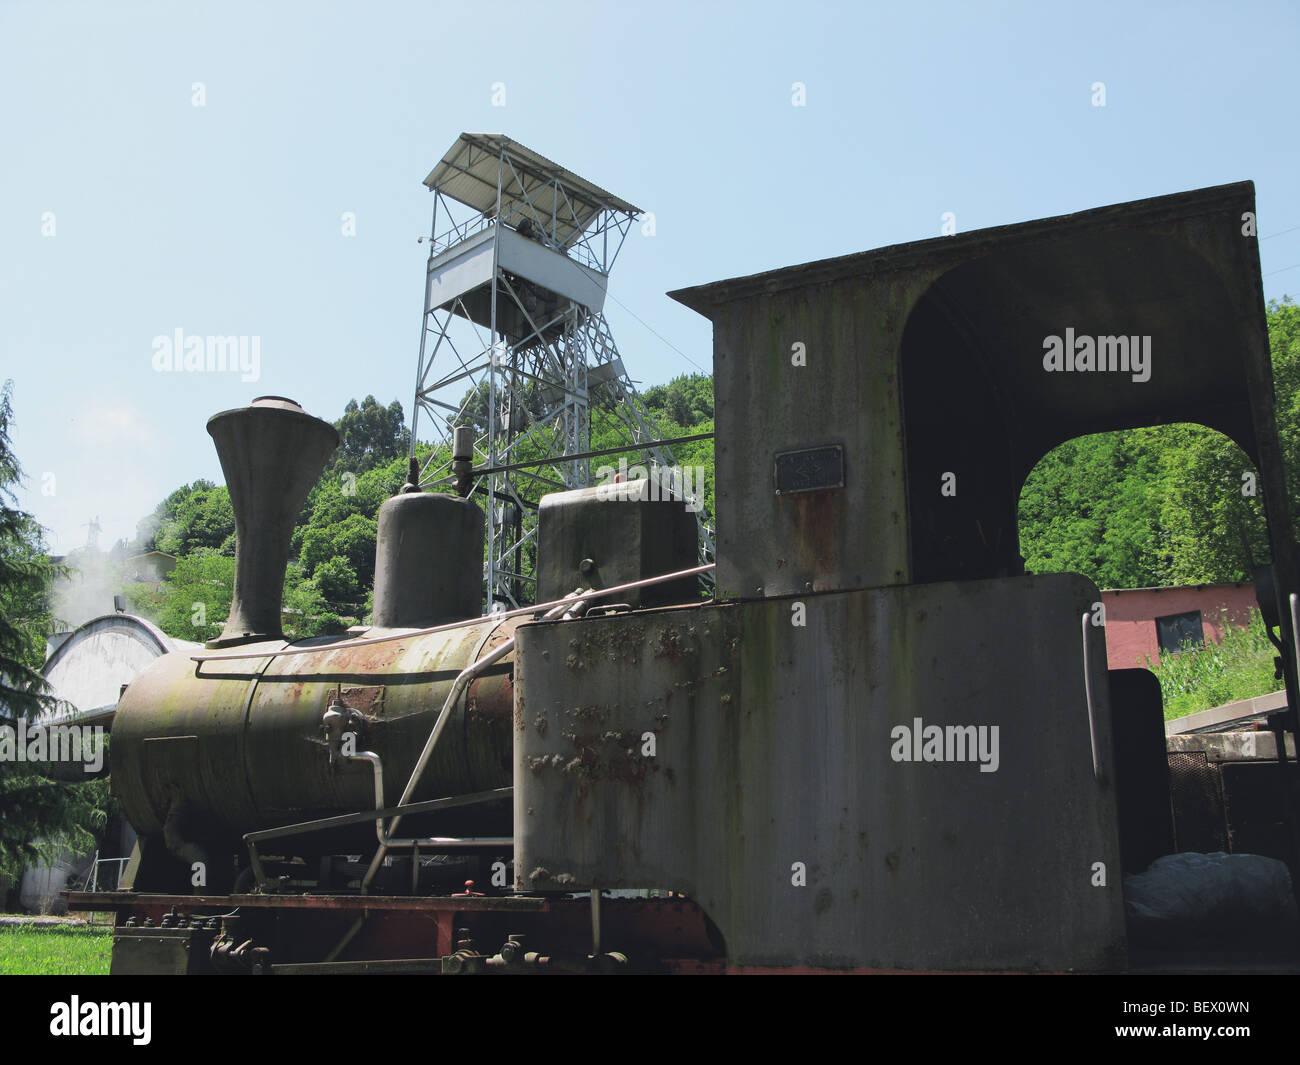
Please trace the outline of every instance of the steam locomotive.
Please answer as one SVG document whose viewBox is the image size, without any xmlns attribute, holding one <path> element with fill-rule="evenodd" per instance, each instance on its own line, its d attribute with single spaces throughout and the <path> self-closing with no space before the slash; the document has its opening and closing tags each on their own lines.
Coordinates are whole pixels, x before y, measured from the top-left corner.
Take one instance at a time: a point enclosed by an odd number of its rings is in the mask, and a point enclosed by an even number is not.
<svg viewBox="0 0 1300 1065">
<path fill-rule="evenodd" d="M 201 652 L 166 655 L 126 689 L 112 730 L 112 786 L 140 841 L 119 892 L 73 895 L 73 907 L 116 910 L 114 972 L 937 971 L 1117 970 L 1141 965 L 1126 928 L 1122 877 L 1172 849 L 1160 689 L 1146 671 L 1108 672 L 1096 585 L 1077 574 L 1026 574 L 1017 536 L 1018 493 L 1033 466 L 1058 443 L 1088 433 L 1179 421 L 1203 423 L 1234 439 L 1257 466 L 1273 557 L 1263 605 L 1278 638 L 1291 710 L 1277 719 L 1279 764 L 1294 802 L 1295 611 L 1300 584 L 1274 416 L 1270 361 L 1249 182 L 886 248 L 671 293 L 714 323 L 717 553 L 713 599 L 698 599 L 694 520 L 680 499 L 614 498 L 594 487 L 545 496 L 540 509 L 537 607 L 482 616 L 483 513 L 470 499 L 406 488 L 380 509 L 373 625 L 364 633 L 286 642 L 280 627 L 281 590 L 293 523 L 338 434 L 289 400 L 269 396 L 209 420 L 236 512 L 238 553 L 234 601 L 224 632 Z M 1144 364 L 1047 363 L 1068 336 L 1136 340 Z"/>
</svg>

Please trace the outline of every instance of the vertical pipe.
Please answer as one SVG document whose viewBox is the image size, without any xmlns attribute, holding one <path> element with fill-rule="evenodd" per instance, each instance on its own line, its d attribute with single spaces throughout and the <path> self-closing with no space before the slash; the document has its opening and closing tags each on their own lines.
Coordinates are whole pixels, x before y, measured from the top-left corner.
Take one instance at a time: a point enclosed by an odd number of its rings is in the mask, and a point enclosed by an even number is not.
<svg viewBox="0 0 1300 1065">
<path fill-rule="evenodd" d="M 1082 616 L 1082 642 L 1085 691 L 1094 779 L 1100 783 L 1103 776 L 1103 769 L 1099 754 L 1096 730 L 1096 716 L 1091 673 L 1092 675 L 1090 647 L 1090 614 L 1086 611 Z"/>
</svg>

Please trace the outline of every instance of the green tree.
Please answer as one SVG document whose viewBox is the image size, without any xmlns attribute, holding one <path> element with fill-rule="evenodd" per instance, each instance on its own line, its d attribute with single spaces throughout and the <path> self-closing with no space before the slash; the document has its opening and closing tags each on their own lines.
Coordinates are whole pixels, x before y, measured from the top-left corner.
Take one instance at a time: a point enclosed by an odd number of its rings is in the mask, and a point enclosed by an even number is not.
<svg viewBox="0 0 1300 1065">
<path fill-rule="evenodd" d="M 318 592 L 322 594 L 325 608 L 337 614 L 352 615 L 372 586 L 377 514 L 384 501 L 399 491 L 406 478 L 408 461 L 401 455 L 358 476 L 324 476 L 314 490 L 306 515 L 294 530 L 293 547 L 297 553 L 303 579 L 313 581 Z M 337 565 L 327 565 L 337 559 Z"/>
<path fill-rule="evenodd" d="M 12 486 L 21 483 L 22 471 L 11 446 L 10 435 L 12 381 L 7 381 L 0 392 L 0 715 L 6 728 L 14 728 L 18 721 L 56 708 L 56 702 L 42 673 L 45 639 L 55 626 L 49 607 L 51 583 L 65 571 L 51 560 L 45 550 L 43 530 L 31 515 L 18 509 Z M 66 782 L 51 779 L 55 767 L 3 759 L 0 763 L 0 874 L 16 879 L 26 865 L 65 846 L 79 852 L 94 846 L 94 832 L 103 827 L 108 803 L 107 786 L 103 781 Z"/>
<path fill-rule="evenodd" d="M 1157 548 L 1161 538 L 1159 496 L 1152 490 L 1159 471 L 1159 430 L 1137 430 L 1123 433 L 1104 433 L 1070 440 L 1057 447 L 1036 466 L 1027 479 L 1020 498 L 1021 549 L 1029 572 L 1078 572 L 1091 578 L 1101 587 L 1137 587 L 1160 583 Z"/>
<path fill-rule="evenodd" d="M 12 486 L 21 482 L 22 471 L 11 449 L 9 434 L 12 382 L 7 381 L 0 392 L 0 705 L 6 717 L 34 715 L 55 705 L 40 670 L 43 663 L 46 637 L 54 628 L 50 607 L 51 585 L 57 577 L 67 577 L 67 567 L 53 562 L 46 552 L 43 530 L 31 515 L 17 508 Z"/>
<path fill-rule="evenodd" d="M 312 578 L 325 600 L 331 604 L 342 603 L 354 603 L 358 594 L 358 577 L 352 565 L 344 558 L 335 556 L 324 560 L 316 568 Z"/>
<path fill-rule="evenodd" d="M 408 454 L 410 442 L 401 404 L 395 400 L 386 408 L 381 406 L 372 395 L 367 395 L 359 405 L 355 400 L 348 400 L 342 417 L 334 423 L 342 438 L 342 444 L 330 472 L 336 476 L 343 472 L 360 474 Z"/>
<path fill-rule="evenodd" d="M 1021 551 L 1031 572 L 1073 571 L 1087 575 L 1103 587 L 1224 583 L 1253 579 L 1253 567 L 1270 559 L 1257 469 L 1240 447 L 1223 435 L 1202 425 L 1178 424 L 1080 438 L 1061 445 L 1041 461 L 1027 479 L 1020 498 Z M 1275 387 L 1278 434 L 1287 471 L 1288 503 L 1294 527 L 1300 530 L 1300 307 L 1288 299 L 1269 303 L 1267 317 Z"/>
<path fill-rule="evenodd" d="M 318 568 L 329 560 L 338 558 L 348 563 L 357 580 L 369 588 L 374 578 L 376 520 L 355 512 L 343 520 L 325 526 L 309 525 L 303 537 L 300 562 L 305 572 L 314 577 Z"/>
<path fill-rule="evenodd" d="M 297 562 L 291 562 L 287 568 L 284 595 L 284 629 L 287 636 L 295 639 L 319 635 L 319 619 L 326 610 L 325 600 L 317 584 L 303 573 Z"/>
<path fill-rule="evenodd" d="M 702 422 L 712 420 L 714 415 L 713 379 L 710 375 L 701 374 L 679 375 L 665 385 L 653 386 L 643 394 L 643 400 L 658 422 L 665 418 L 683 429 L 690 429 Z"/>
<path fill-rule="evenodd" d="M 202 549 L 212 549 L 233 557 L 235 546 L 234 513 L 227 488 L 200 479 L 173 492 L 146 518 L 138 524 L 136 547 L 141 552 L 157 550 L 181 557 Z"/>
<path fill-rule="evenodd" d="M 1165 532 L 1162 583 L 1176 585 L 1253 580 L 1253 565 L 1263 563 L 1270 557 L 1261 497 L 1243 493 L 1258 489 L 1255 466 L 1240 448 L 1227 438 L 1200 425 L 1169 426 L 1165 434 L 1166 445 L 1160 456 L 1162 475 L 1161 523 Z"/>
<path fill-rule="evenodd" d="M 197 642 L 205 642 L 219 634 L 228 616 L 233 596 L 235 558 L 222 555 L 210 548 L 202 548 L 179 558 L 176 566 L 162 583 L 149 604 L 160 628 L 172 637 Z"/>
<path fill-rule="evenodd" d="M 1288 498 L 1293 526 L 1300 534 L 1300 306 L 1287 297 L 1279 301 L 1271 301 L 1267 307 L 1270 348 L 1274 372 L 1277 426 L 1288 477 Z"/>
</svg>

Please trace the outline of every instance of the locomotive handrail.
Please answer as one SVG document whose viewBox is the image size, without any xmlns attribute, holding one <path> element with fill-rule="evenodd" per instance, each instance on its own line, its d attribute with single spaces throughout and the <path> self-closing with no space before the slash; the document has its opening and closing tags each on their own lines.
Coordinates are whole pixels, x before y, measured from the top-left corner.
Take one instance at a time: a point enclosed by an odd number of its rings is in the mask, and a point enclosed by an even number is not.
<svg viewBox="0 0 1300 1065">
<path fill-rule="evenodd" d="M 1295 593 L 1290 593 L 1289 598 L 1290 615 L 1292 627 L 1292 646 L 1295 658 L 1296 676 L 1300 679 L 1300 597 Z M 1279 762 L 1285 759 L 1285 744 L 1279 744 Z"/>
<path fill-rule="evenodd" d="M 449 718 L 451 709 L 472 680 L 485 669 L 512 651 L 516 642 L 515 636 L 511 636 L 483 657 L 475 660 L 456 677 L 402 794 L 398 805 L 409 802 L 414 793 Z M 370 885 L 389 849 L 394 846 L 404 847 L 413 845 L 416 841 L 393 838 L 402 817 L 399 813 L 384 827 L 382 819 L 376 821 L 379 847 L 361 883 L 361 894 L 366 894 Z M 578 588 L 556 603 L 543 617 L 550 618 L 568 614 L 587 602 L 592 589 Z M 376 772 L 377 806 L 382 806 L 382 786 L 379 775 L 380 765 L 377 756 L 373 756 Z"/>
<path fill-rule="evenodd" d="M 409 639 L 427 635 L 538 612 L 557 606 L 571 604 L 572 599 L 566 598 L 449 623 L 382 636 L 358 639 L 308 647 L 289 648 L 280 650 L 216 655 L 190 655 L 191 660 L 200 664 L 213 661 L 235 661 L 329 652 Z M 587 594 L 586 598 L 600 598 L 630 590 L 701 574 L 716 568 L 716 562 L 592 591 Z"/>
<path fill-rule="evenodd" d="M 258 843 L 277 838 L 349 826 L 400 814 L 412 815 L 462 806 L 491 802 L 512 797 L 513 786 L 492 790 L 428 800 L 405 805 L 333 816 L 321 819 L 246 833 L 243 838 L 249 849 L 251 866 L 258 886 L 264 886 L 266 880 L 257 847 Z"/>
<path fill-rule="evenodd" d="M 560 462 L 607 456 L 632 451 L 644 452 L 657 447 L 663 447 L 715 438 L 715 432 L 706 432 L 675 437 L 644 441 L 568 455 L 501 465 L 476 467 L 469 471 L 472 476 L 479 477 L 491 474 L 556 464 Z M 430 488 L 455 483 L 457 477 L 453 475 L 420 486 Z"/>
<path fill-rule="evenodd" d="M 242 839 L 251 844 L 285 836 L 308 833 L 359 824 L 400 814 L 412 815 L 461 806 L 478 804 L 507 799 L 513 795 L 513 787 L 509 786 L 490 790 L 429 800 L 385 808 L 331 816 L 326 818 L 246 833 Z"/>
<path fill-rule="evenodd" d="M 1096 715 L 1091 676 L 1091 658 L 1089 644 L 1089 635 L 1091 615 L 1085 612 L 1082 616 L 1082 636 L 1085 691 L 1094 779 L 1100 783 L 1103 779 L 1103 769 L 1099 755 L 1096 731 Z"/>
</svg>

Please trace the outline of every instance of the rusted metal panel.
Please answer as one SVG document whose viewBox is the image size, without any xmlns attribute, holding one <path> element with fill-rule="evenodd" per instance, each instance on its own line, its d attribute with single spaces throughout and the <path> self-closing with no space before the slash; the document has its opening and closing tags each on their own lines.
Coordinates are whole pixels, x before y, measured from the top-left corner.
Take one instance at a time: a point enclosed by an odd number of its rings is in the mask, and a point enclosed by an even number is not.
<svg viewBox="0 0 1300 1065">
<path fill-rule="evenodd" d="M 844 281 L 812 290 L 761 291 L 749 299 L 714 307 L 716 419 L 717 598 L 749 598 L 899 583 L 907 580 L 906 502 L 901 415 L 894 353 L 910 306 L 924 288 L 924 279 L 914 279 L 907 285 L 864 286 Z M 778 493 L 773 477 L 778 453 L 834 447 L 842 449 L 843 487 L 812 492 Z"/>
<path fill-rule="evenodd" d="M 141 928 L 115 930 L 109 975 L 188 975 L 197 973 L 210 972 L 207 955 L 212 936 L 201 929 Z"/>
<path fill-rule="evenodd" d="M 661 472 L 653 477 L 547 494 L 539 506 L 537 593 L 539 603 L 556 600 L 579 588 L 606 588 L 692 567 L 696 563 L 697 522 L 684 501 L 672 498 L 672 479 Z M 699 579 L 692 577 L 622 593 L 618 600 L 636 608 L 699 600 Z"/>
<path fill-rule="evenodd" d="M 246 832 L 374 806 L 372 770 L 360 763 L 330 764 L 320 718 L 336 697 L 358 710 L 365 722 L 358 743 L 383 758 L 386 802 L 395 805 L 455 677 L 472 661 L 509 638 L 517 622 L 512 618 L 396 641 L 322 651 L 318 654 L 203 663 L 198 670 L 187 654 L 165 655 L 131 685 L 119 705 L 112 752 L 113 786 L 128 819 L 142 835 L 160 835 L 171 811 L 182 803 L 187 812 L 187 831 L 198 837 L 237 837 Z M 413 801 L 507 786 L 511 775 L 512 666 L 508 658 L 485 671 L 470 686 L 456 708 Z M 470 815 L 492 821 L 492 835 L 508 833 L 508 813 L 503 809 Z M 348 832 L 350 840 L 373 840 L 373 825 Z M 326 848 L 332 841 L 323 835 L 308 845 Z M 286 646 L 279 641 L 265 645 L 268 652 Z"/>
<path fill-rule="evenodd" d="M 529 705 L 515 727 L 516 883 L 522 889 L 671 888 L 696 900 L 721 929 L 730 964 L 892 969 L 1060 969 L 1109 967 L 1122 963 L 1125 945 L 1114 790 L 1108 778 L 1094 780 L 1079 623 L 1099 594 L 1079 576 L 1052 576 L 866 591 L 522 627 L 518 667 Z M 992 758 L 950 762 L 895 760 L 898 727 L 912 730 L 929 726 L 974 726 Z M 1102 655 L 1092 658 L 1102 766 L 1110 766 L 1109 712 Z"/>
</svg>

